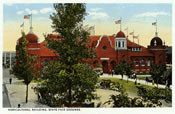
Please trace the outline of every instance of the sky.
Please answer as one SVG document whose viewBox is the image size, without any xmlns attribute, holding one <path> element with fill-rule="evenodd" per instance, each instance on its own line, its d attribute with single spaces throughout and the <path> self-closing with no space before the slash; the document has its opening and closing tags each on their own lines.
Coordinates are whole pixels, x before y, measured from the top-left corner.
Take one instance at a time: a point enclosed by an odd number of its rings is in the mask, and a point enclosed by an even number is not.
<svg viewBox="0 0 175 114">
<path fill-rule="evenodd" d="M 139 35 L 139 44 L 145 46 L 149 45 L 151 40 L 155 35 L 155 27 L 151 24 L 157 20 L 157 25 L 158 35 L 163 41 L 167 45 L 172 46 L 172 5 L 167 3 L 122 3 L 95 3 L 97 4 L 91 3 L 86 3 L 86 10 L 88 14 L 85 18 L 84 25 L 95 26 L 95 35 L 110 35 L 117 34 L 120 30 L 120 25 L 114 22 L 121 19 L 121 28 L 123 32 L 127 35 L 127 31 L 124 29 L 128 27 L 128 33 L 133 32 L 134 30 L 134 35 Z M 26 34 L 29 32 L 29 20 L 27 19 L 24 20 L 24 15 L 29 15 L 32 11 L 32 19 L 33 31 L 38 37 L 41 43 L 44 39 L 43 34 L 52 33 L 53 29 L 51 28 L 52 22 L 49 16 L 55 11 L 52 4 L 47 3 L 47 4 L 36 3 L 31 4 L 27 3 L 19 4 L 7 4 L 7 3 L 3 5 L 3 51 L 15 51 L 16 42 L 21 35 L 21 29 L 20 25 L 24 22 L 24 30 Z M 133 42 L 132 36 L 129 35 L 129 39 Z M 135 42 L 138 43 L 138 42 L 135 38 Z"/>
</svg>

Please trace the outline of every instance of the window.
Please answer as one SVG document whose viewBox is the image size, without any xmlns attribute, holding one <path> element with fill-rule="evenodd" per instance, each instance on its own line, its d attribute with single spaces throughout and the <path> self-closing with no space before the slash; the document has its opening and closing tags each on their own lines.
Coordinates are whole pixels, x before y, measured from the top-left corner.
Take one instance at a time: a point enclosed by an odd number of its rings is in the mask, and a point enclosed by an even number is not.
<svg viewBox="0 0 175 114">
<path fill-rule="evenodd" d="M 137 58 L 135 61 L 136 66 L 139 66 L 139 62 Z"/>
<path fill-rule="evenodd" d="M 107 48 L 107 46 L 103 46 L 103 50 L 106 50 Z"/>
<path fill-rule="evenodd" d="M 143 58 L 141 62 L 142 66 L 145 66 L 145 62 Z"/>
<path fill-rule="evenodd" d="M 147 66 L 150 66 L 151 64 L 150 58 L 147 62 Z"/>
<path fill-rule="evenodd" d="M 121 47 L 120 40 L 118 43 L 118 47 Z"/>
<path fill-rule="evenodd" d="M 123 42 L 123 47 L 125 47 L 125 44 L 123 40 L 122 44 Z"/>
</svg>

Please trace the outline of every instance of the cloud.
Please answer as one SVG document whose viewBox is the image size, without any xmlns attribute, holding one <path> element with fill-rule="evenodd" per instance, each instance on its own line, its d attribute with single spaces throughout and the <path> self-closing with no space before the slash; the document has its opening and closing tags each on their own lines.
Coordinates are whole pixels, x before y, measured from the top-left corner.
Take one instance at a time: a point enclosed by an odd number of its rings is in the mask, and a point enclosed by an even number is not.
<svg viewBox="0 0 175 114">
<path fill-rule="evenodd" d="M 170 16 L 170 14 L 166 12 L 144 12 L 146 13 L 142 13 L 135 16 L 138 17 L 152 17 L 165 16 Z"/>
<path fill-rule="evenodd" d="M 13 6 L 13 3 L 4 3 L 4 5 L 9 6 Z"/>
<path fill-rule="evenodd" d="M 108 18 L 109 17 L 107 13 L 103 12 L 89 12 L 89 16 L 94 20 L 97 19 Z"/>
<path fill-rule="evenodd" d="M 32 14 L 30 13 L 34 14 L 38 14 L 38 11 L 36 10 L 31 10 L 28 8 L 25 9 L 25 10 L 28 14 Z"/>
<path fill-rule="evenodd" d="M 51 8 L 42 8 L 44 9 L 40 9 L 40 13 L 42 14 L 46 14 L 50 12 L 53 12 L 53 9 Z"/>
<path fill-rule="evenodd" d="M 16 14 L 19 15 L 23 14 L 25 12 L 23 11 L 17 11 Z"/>
<path fill-rule="evenodd" d="M 94 11 L 95 11 L 95 12 L 103 9 L 101 8 L 92 8 L 89 10 Z"/>
</svg>

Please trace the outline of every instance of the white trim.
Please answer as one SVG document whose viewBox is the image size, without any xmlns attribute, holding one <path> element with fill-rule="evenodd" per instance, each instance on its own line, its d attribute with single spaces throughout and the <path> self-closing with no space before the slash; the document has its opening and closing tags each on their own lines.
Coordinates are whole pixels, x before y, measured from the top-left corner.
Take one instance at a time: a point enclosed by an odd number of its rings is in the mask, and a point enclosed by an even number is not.
<svg viewBox="0 0 175 114">
<path fill-rule="evenodd" d="M 100 58 L 100 60 L 109 60 L 109 58 Z"/>
<path fill-rule="evenodd" d="M 103 37 L 107 37 L 108 40 L 112 48 L 112 42 L 107 35 L 102 35 L 98 41 L 96 47 L 96 49 L 99 45 Z"/>
<path fill-rule="evenodd" d="M 104 35 L 102 35 L 98 41 L 96 47 L 97 48 L 99 46 L 100 42 Z"/>
<path fill-rule="evenodd" d="M 28 48 L 28 50 L 40 50 L 40 48 Z"/>
</svg>

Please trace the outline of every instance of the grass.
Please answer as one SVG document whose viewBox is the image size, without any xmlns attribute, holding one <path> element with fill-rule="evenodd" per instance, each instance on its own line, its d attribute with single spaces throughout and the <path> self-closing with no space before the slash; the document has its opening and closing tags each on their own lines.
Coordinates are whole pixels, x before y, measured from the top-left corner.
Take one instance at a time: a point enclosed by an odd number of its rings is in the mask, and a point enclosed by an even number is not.
<svg viewBox="0 0 175 114">
<path fill-rule="evenodd" d="M 137 77 L 137 79 L 142 80 L 146 80 L 146 77 Z"/>
<path fill-rule="evenodd" d="M 117 78 L 105 77 L 100 77 L 99 81 L 100 80 L 105 79 L 109 79 L 113 82 L 117 82 L 121 84 L 122 86 L 123 84 L 123 86 L 126 90 L 127 91 L 135 93 L 137 93 L 138 89 L 136 87 L 135 83 L 131 81 L 126 82 L 128 81 L 126 80 L 122 80 Z M 148 89 L 154 88 L 154 87 L 147 85 L 143 84 L 139 84 L 141 85 Z"/>
</svg>

